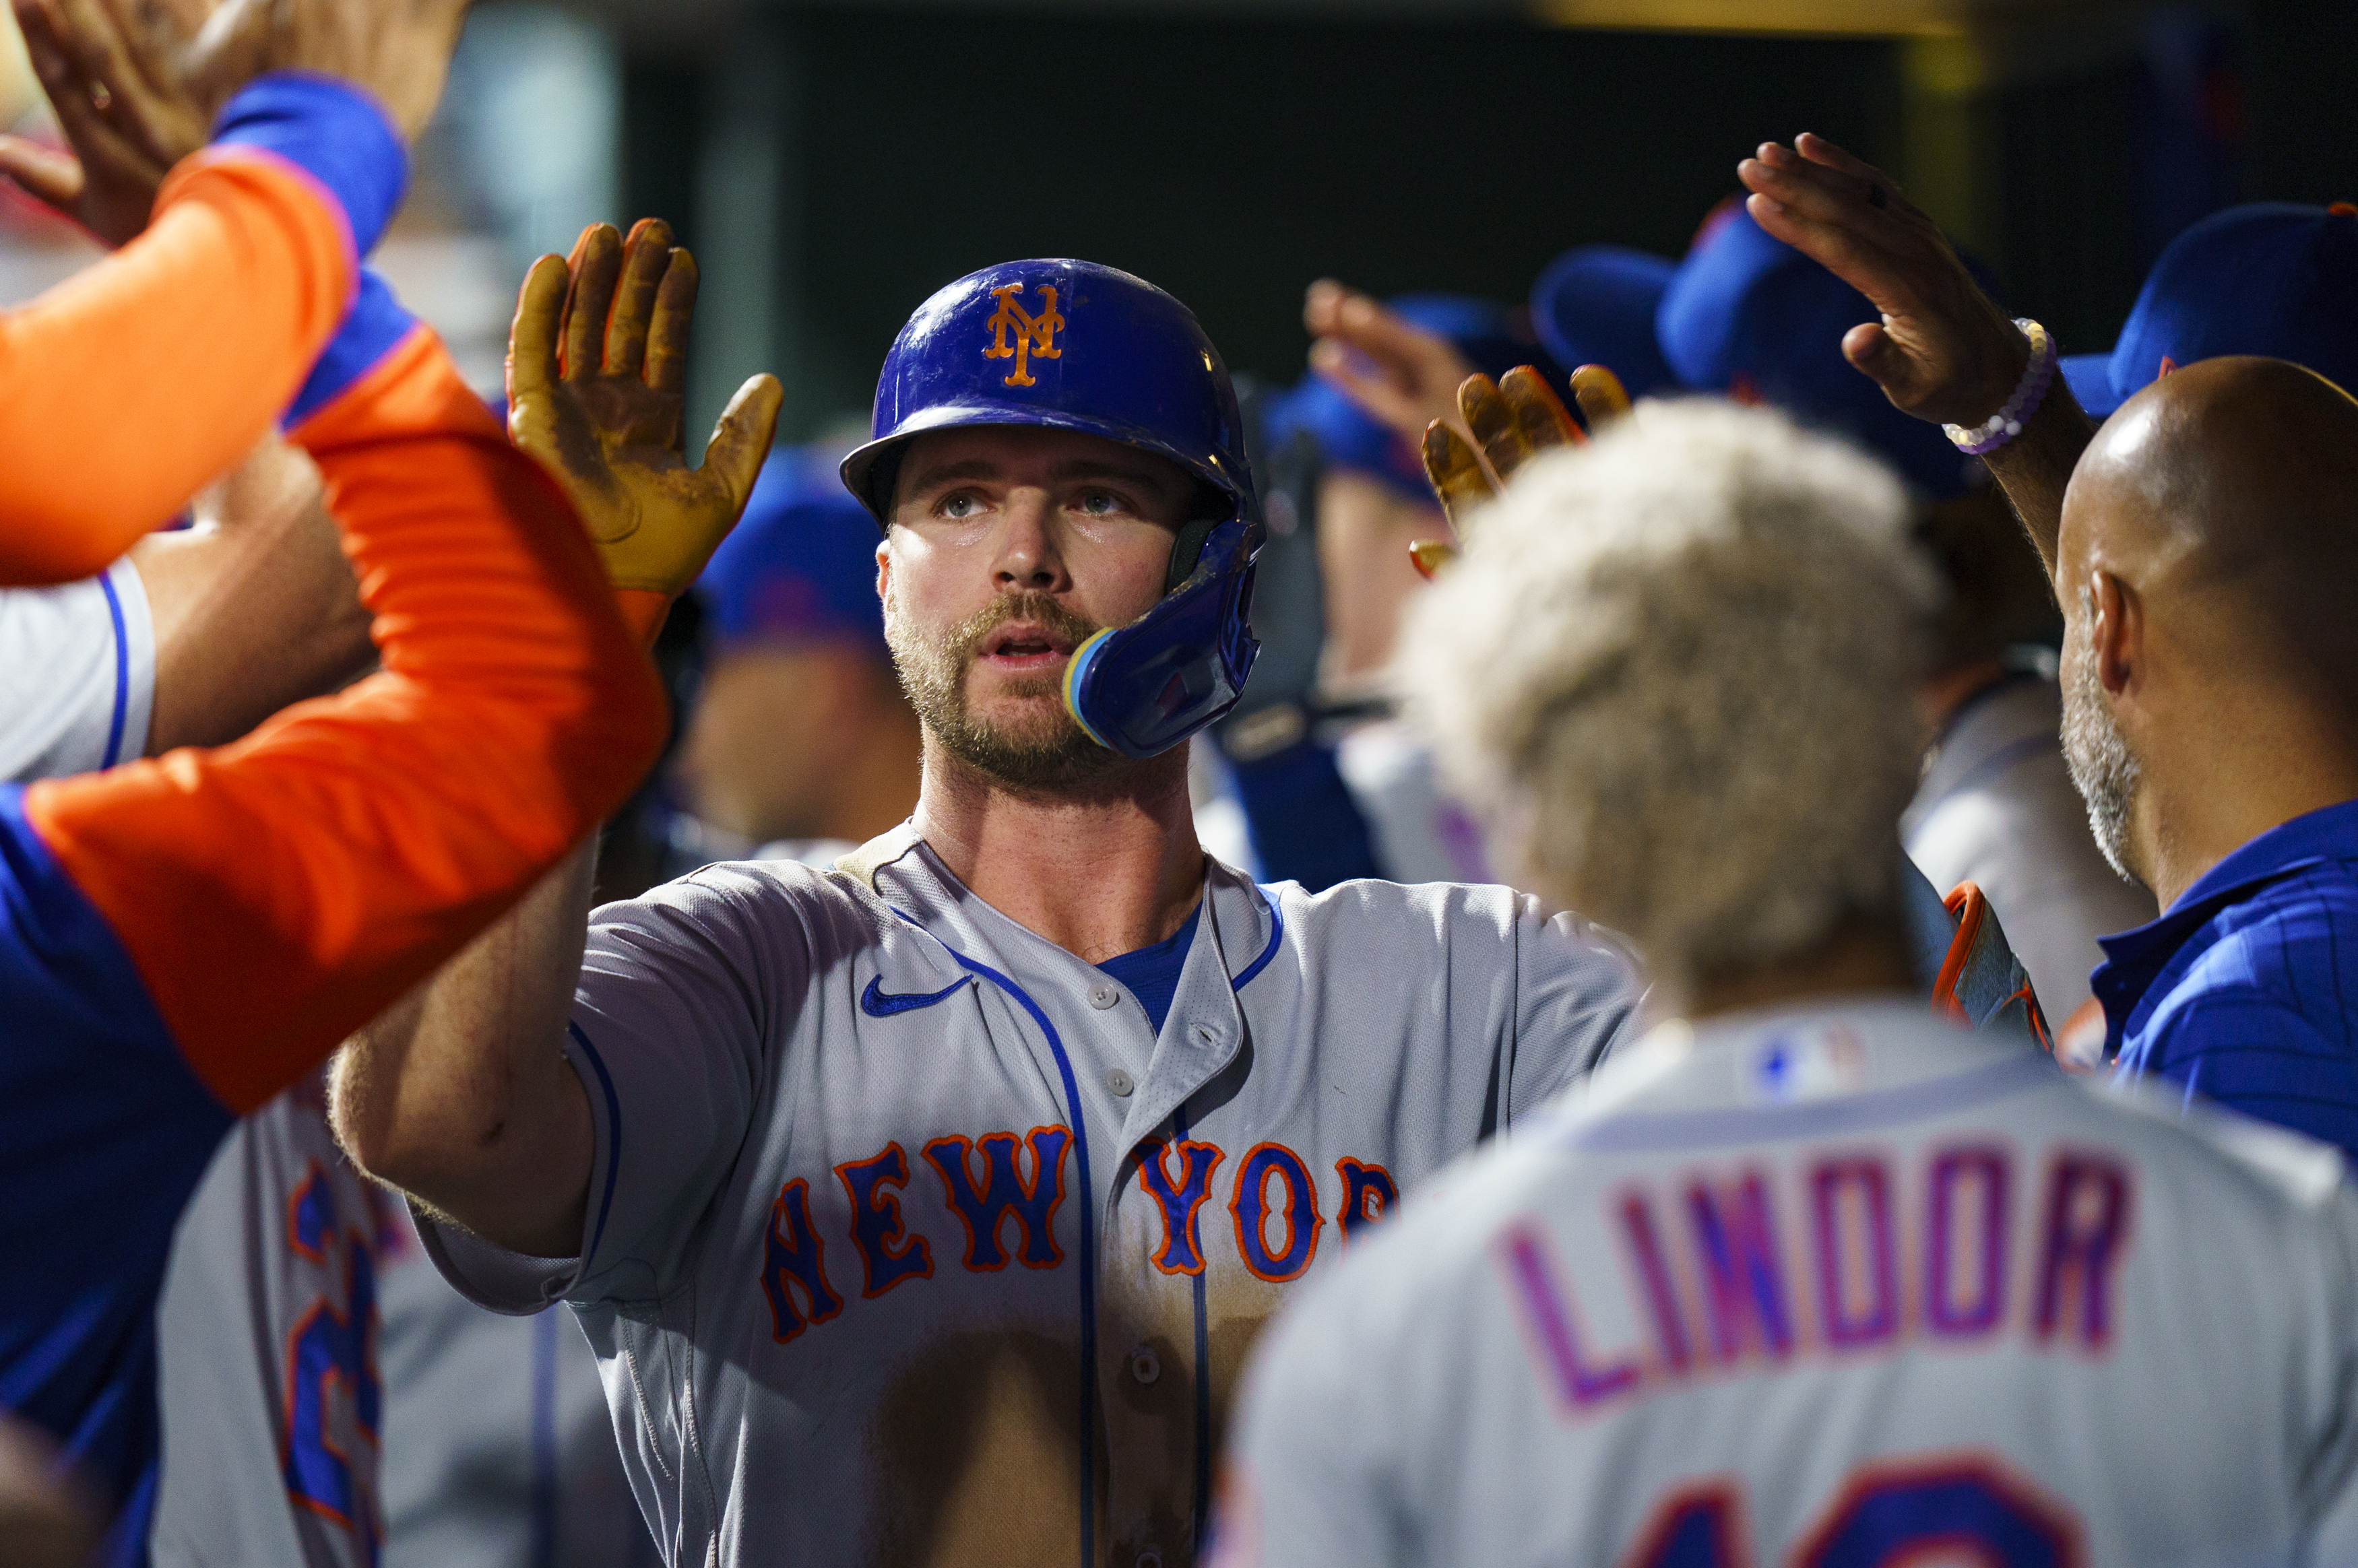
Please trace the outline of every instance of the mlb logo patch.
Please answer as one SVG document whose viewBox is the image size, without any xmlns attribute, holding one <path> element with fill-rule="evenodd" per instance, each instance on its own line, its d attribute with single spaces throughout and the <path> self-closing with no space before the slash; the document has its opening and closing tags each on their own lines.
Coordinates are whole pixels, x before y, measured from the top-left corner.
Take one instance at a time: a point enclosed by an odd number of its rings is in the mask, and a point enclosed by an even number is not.
<svg viewBox="0 0 2358 1568">
<path fill-rule="evenodd" d="M 1749 1048 L 1745 1071 L 1745 1084 L 1755 1098 L 1776 1104 L 1854 1093 L 1866 1087 L 1866 1055 L 1863 1041 L 1847 1023 L 1835 1023 L 1773 1033 Z"/>
</svg>

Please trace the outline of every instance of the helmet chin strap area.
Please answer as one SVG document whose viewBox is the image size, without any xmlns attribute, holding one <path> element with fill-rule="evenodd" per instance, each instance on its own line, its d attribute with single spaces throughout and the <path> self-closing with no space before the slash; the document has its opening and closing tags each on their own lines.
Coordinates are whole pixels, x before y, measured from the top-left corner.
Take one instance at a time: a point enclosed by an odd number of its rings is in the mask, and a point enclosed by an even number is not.
<svg viewBox="0 0 2358 1568">
<path fill-rule="evenodd" d="M 1263 536 L 1259 520 L 1231 516 L 1205 527 L 1187 558 L 1194 563 L 1179 584 L 1135 622 L 1100 632 L 1074 651 L 1062 688 L 1066 708 L 1086 733 L 1104 746 L 1137 760 L 1161 754 L 1232 709 L 1238 698 L 1259 647 L 1249 630 L 1254 562 Z"/>
</svg>

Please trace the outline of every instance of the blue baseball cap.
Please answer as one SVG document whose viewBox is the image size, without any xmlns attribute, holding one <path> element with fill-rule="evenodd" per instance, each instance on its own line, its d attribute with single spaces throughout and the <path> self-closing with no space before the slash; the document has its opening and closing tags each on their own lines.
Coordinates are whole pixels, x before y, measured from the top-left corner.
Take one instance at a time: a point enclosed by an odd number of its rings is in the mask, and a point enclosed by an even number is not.
<svg viewBox="0 0 2358 1568">
<path fill-rule="evenodd" d="M 719 644 L 849 643 L 885 657 L 882 613 L 876 589 L 878 526 L 862 503 L 844 488 L 836 470 L 842 449 L 778 449 L 767 460 L 739 524 L 721 543 L 698 581 L 710 611 L 708 623 Z"/>
<path fill-rule="evenodd" d="M 1433 504 L 1433 497 L 1416 448 L 1360 410 L 1351 399 L 1314 371 L 1279 401 L 1267 418 L 1271 439 L 1282 443 L 1299 431 L 1310 434 L 1327 466 L 1366 473 L 1422 502 Z M 1563 377 L 1540 342 L 1519 328 L 1509 308 L 1495 302 L 1470 297 L 1433 293 L 1401 295 L 1386 302 L 1389 308 L 1413 324 L 1447 339 L 1476 369 L 1496 379 L 1516 365 L 1533 364 L 1559 384 Z"/>
<path fill-rule="evenodd" d="M 1612 371 L 1633 398 L 1675 387 L 1675 378 L 1662 356 L 1655 326 L 1660 301 L 1679 264 L 1652 253 L 1616 245 L 1590 244 L 1566 251 L 1548 264 L 1533 285 L 1529 306 L 1539 340 L 1558 364 L 1569 369 L 1594 362 Z"/>
<path fill-rule="evenodd" d="M 1866 297 L 1803 254 L 1768 234 L 1740 205 L 1706 228 L 1664 289 L 1654 323 L 1665 362 L 1680 382 L 1697 391 L 1725 393 L 1773 405 L 1806 422 L 1847 436 L 1890 462 L 1909 482 L 1936 501 L 1952 498 L 1980 483 L 1982 463 L 1959 453 L 1938 427 L 1893 407 L 1877 383 L 1844 360 L 1839 343 L 1850 328 L 1881 317 Z"/>
<path fill-rule="evenodd" d="M 2190 227 L 2166 248 L 2150 273 L 2111 352 L 2065 356 L 2061 366 L 2076 399 L 2092 414 L 2105 416 L 2170 367 L 2223 355 L 2255 355 L 2283 359 L 2308 367 L 2349 390 L 2358 391 L 2358 207 L 2258 203 L 2226 209 Z"/>
</svg>

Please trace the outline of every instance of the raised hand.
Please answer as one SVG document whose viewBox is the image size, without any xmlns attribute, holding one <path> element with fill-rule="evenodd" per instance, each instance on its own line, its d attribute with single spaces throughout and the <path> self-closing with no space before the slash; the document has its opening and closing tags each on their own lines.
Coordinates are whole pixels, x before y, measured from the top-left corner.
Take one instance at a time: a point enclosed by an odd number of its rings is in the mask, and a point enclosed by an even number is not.
<svg viewBox="0 0 2358 1568">
<path fill-rule="evenodd" d="M 1425 470 L 1453 528 L 1463 537 L 1470 514 L 1495 497 L 1515 472 L 1541 452 L 1585 443 L 1585 437 L 1541 374 L 1531 366 L 1517 366 L 1494 384 L 1481 373 L 1465 377 L 1456 393 L 1464 436 L 1454 424 L 1435 419 L 1424 433 L 1422 450 Z M 1574 376 L 1575 392 L 1593 422 L 1627 411 L 1629 403 L 1617 380 L 1600 366 L 1584 366 Z M 1455 556 L 1454 548 L 1443 541 L 1417 540 L 1410 545 L 1412 558 L 1420 572 L 1430 579 Z"/>
<path fill-rule="evenodd" d="M 1790 149 L 1769 142 L 1737 169 L 1751 192 L 1747 207 L 1764 230 L 1818 261 L 1867 297 L 1883 319 L 1851 328 L 1840 346 L 1850 363 L 1875 380 L 1896 406 L 1922 419 L 1967 427 L 1976 426 L 2006 405 L 2029 362 L 2029 342 L 1979 287 L 1931 219 L 1907 200 L 1887 176 L 1821 137 L 1805 135 Z M 2018 437 L 1985 457 L 2050 572 L 2056 564 L 2062 499 L 2076 462 L 2094 428 L 2058 376 Z"/>
<path fill-rule="evenodd" d="M 1436 418 L 1454 425 L 1460 419 L 1455 394 L 1474 368 L 1447 339 L 1405 319 L 1371 297 L 1326 278 L 1312 284 L 1305 296 L 1303 323 L 1315 340 L 1309 357 L 1313 370 L 1370 416 L 1413 445 Z"/>
<path fill-rule="evenodd" d="M 341 78 L 368 92 L 385 108 L 405 140 L 412 140 L 425 127 L 442 94 L 449 64 L 471 0 L 225 0 L 207 19 L 194 50 L 196 70 L 218 103 L 255 75 L 273 70 L 300 70 Z M 167 0 L 185 6 L 192 0 Z"/>
<path fill-rule="evenodd" d="M 1867 297 L 1884 319 L 1855 327 L 1843 338 L 1843 352 L 1852 364 L 1878 383 L 1896 407 L 1927 420 L 1972 427 L 2005 405 L 2029 359 L 2029 346 L 2022 334 L 1979 287 L 1933 221 L 1908 200 L 1887 176 L 1821 137 L 1804 134 L 1791 148 L 1768 142 L 1737 167 L 1739 178 L 1751 191 L 1747 209 L 1766 232 L 1811 256 Z"/>
<path fill-rule="evenodd" d="M 745 382 L 721 416 L 699 468 L 687 465 L 683 437 L 686 356 L 698 283 L 696 263 L 659 220 L 642 220 L 625 241 L 611 224 L 585 229 L 570 260 L 544 255 L 526 276 L 512 334 L 507 375 L 510 432 L 516 445 L 538 460 L 572 498 L 617 588 L 674 596 L 691 582 L 741 513 L 771 445 L 784 389 L 767 373 Z"/>
<path fill-rule="evenodd" d="M 28 55 L 72 150 L 66 154 L 21 137 L 0 135 L 0 171 L 38 199 L 75 219 L 108 244 L 120 245 L 145 229 L 163 178 L 177 162 L 205 144 L 221 104 L 251 78 L 274 70 L 299 70 L 342 78 L 375 95 L 405 137 L 415 137 L 438 103 L 468 0 L 230 0 L 212 9 L 202 0 L 12 0 Z"/>
<path fill-rule="evenodd" d="M 161 4 L 141 5 L 135 17 L 126 17 L 113 0 L 16 0 L 15 10 L 31 63 L 72 150 L 68 154 L 16 135 L 0 135 L 0 173 L 45 203 L 75 220 L 108 245 L 120 245 L 146 228 L 158 187 L 172 166 L 205 143 L 216 102 L 189 71 L 198 21 Z"/>
</svg>

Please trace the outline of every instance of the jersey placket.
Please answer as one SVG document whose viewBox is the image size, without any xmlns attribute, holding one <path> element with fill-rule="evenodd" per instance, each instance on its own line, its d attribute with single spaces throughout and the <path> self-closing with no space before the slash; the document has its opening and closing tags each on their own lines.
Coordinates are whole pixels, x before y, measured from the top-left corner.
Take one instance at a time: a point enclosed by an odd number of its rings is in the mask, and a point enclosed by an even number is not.
<svg viewBox="0 0 2358 1568">
<path fill-rule="evenodd" d="M 1131 1099 L 1101 1204 L 1103 1256 L 1098 1354 L 1108 1470 L 1108 1562 L 1119 1568 L 1160 1568 L 1189 1561 L 1199 1545 L 1208 1502 L 1212 1454 L 1204 1232 L 1212 1207 L 1207 1192 L 1196 1199 L 1174 1247 L 1162 1206 L 1141 1181 L 1145 1160 L 1162 1160 L 1164 1173 L 1187 1171 L 1188 1100 L 1232 1063 L 1247 1034 L 1234 979 L 1274 934 L 1257 889 L 1231 883 L 1216 871 L 1207 882 L 1204 918 L 1143 1081 Z"/>
</svg>

